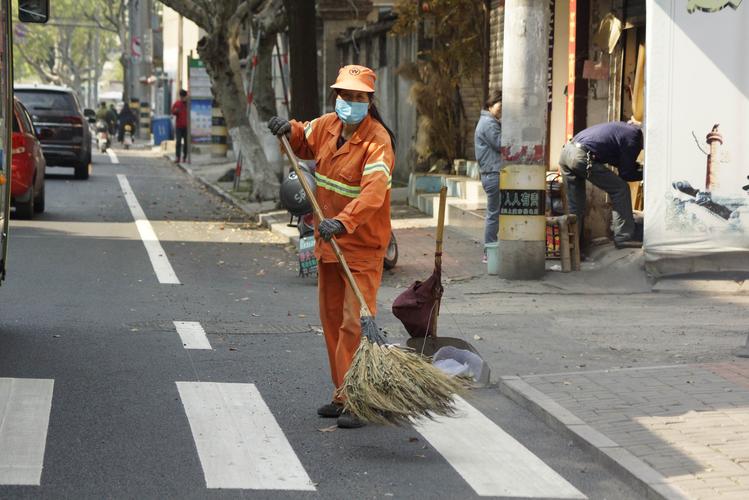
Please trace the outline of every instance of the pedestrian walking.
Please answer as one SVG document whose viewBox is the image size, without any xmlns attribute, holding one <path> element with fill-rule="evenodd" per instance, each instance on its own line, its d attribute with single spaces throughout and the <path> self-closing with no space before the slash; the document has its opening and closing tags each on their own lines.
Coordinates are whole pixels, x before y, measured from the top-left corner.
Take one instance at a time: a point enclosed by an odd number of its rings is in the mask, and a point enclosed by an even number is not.
<svg viewBox="0 0 749 500">
<path fill-rule="evenodd" d="M 501 128 L 502 94 L 501 90 L 492 90 L 486 104 L 486 109 L 482 110 L 475 131 L 474 139 L 476 160 L 478 161 L 482 185 L 487 197 L 487 204 L 485 220 L 484 244 L 496 242 L 499 224 L 500 192 L 499 187 L 499 175 L 502 165 L 502 159 L 500 151 L 501 143 Z M 486 249 L 484 249 L 483 262 L 487 261 Z"/>
<path fill-rule="evenodd" d="M 316 195 L 324 216 L 323 221 L 315 218 L 316 256 L 318 260 L 318 288 L 320 315 L 329 358 L 332 380 L 336 390 L 332 402 L 319 408 L 318 416 L 338 419 L 338 427 L 353 428 L 365 425 L 359 419 L 343 410 L 343 403 L 337 395 L 360 342 L 360 306 L 330 245 L 323 243 L 335 236 L 372 313 L 376 313 L 376 298 L 383 272 L 383 259 L 390 240 L 390 194 L 394 157 L 395 138 L 393 133 L 384 123 L 373 101 L 376 74 L 365 66 L 351 65 L 342 67 L 332 88 L 336 94 L 335 111 L 308 122 L 302 122 L 274 117 L 267 123 L 274 136 L 286 134 L 296 155 L 303 159 L 314 159 L 317 163 L 315 174 L 317 186 Z"/>
<path fill-rule="evenodd" d="M 179 162 L 181 156 L 183 162 L 186 161 L 188 153 L 187 135 L 188 119 L 187 92 L 182 88 L 179 92 L 179 99 L 174 102 L 171 109 L 171 113 L 175 116 L 175 127 L 176 153 L 175 162 Z"/>
<path fill-rule="evenodd" d="M 612 225 L 615 247 L 620 248 L 642 247 L 642 242 L 635 239 L 635 228 L 630 191 L 627 181 L 642 180 L 642 170 L 636 161 L 643 147 L 643 134 L 638 122 L 629 122 L 613 122 L 598 124 L 583 130 L 576 135 L 563 148 L 559 161 L 565 184 L 570 212 L 577 215 L 578 225 L 582 236 L 586 197 L 586 180 L 608 193 L 612 201 Z M 606 166 L 607 164 L 617 167 L 618 175 Z"/>
</svg>

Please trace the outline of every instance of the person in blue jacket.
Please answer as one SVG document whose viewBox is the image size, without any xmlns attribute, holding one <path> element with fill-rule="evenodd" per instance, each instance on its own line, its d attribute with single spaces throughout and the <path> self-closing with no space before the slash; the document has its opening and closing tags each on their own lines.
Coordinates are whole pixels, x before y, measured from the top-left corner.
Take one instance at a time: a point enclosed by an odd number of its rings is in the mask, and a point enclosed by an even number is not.
<svg viewBox="0 0 749 500">
<path fill-rule="evenodd" d="M 501 126 L 502 94 L 501 90 L 492 90 L 486 103 L 486 109 L 482 110 L 475 131 L 475 153 L 479 168 L 482 185 L 487 197 L 487 202 L 484 237 L 485 244 L 496 242 L 499 224 L 500 193 L 499 188 L 499 175 L 502 165 L 502 158 L 500 150 L 501 144 Z M 483 262 L 487 260 L 486 251 L 484 251 Z"/>
</svg>

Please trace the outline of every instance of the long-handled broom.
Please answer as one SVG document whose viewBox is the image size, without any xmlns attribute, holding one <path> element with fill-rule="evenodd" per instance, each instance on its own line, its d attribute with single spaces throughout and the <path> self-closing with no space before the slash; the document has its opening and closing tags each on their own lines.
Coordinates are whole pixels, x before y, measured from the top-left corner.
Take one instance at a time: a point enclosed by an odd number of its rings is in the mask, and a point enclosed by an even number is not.
<svg viewBox="0 0 749 500">
<path fill-rule="evenodd" d="M 362 337 L 351 366 L 344 379 L 344 383 L 339 389 L 339 395 L 345 402 L 345 409 L 366 422 L 389 425 L 401 425 L 422 417 L 448 416 L 454 413 L 454 395 L 461 390 L 461 384 L 433 366 L 428 359 L 410 350 L 386 343 L 379 330 L 336 240 L 332 238 L 330 243 L 348 281 L 360 304 L 360 317 Z M 302 172 L 286 136 L 281 136 L 280 141 L 303 188 L 312 205 L 315 216 L 321 221 L 324 217 L 313 192 Z"/>
</svg>

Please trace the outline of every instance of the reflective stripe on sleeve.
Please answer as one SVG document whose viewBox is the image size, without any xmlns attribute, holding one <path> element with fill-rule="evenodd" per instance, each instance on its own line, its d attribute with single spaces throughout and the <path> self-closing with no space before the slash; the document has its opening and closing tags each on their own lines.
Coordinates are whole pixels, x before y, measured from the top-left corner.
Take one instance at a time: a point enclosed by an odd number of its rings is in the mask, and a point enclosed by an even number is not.
<svg viewBox="0 0 749 500">
<path fill-rule="evenodd" d="M 385 174 L 388 182 L 388 188 L 390 188 L 392 183 L 392 177 L 389 169 L 386 163 L 382 162 L 378 162 L 374 163 L 365 165 L 362 175 L 365 176 L 374 174 L 378 172 L 381 172 Z"/>
<path fill-rule="evenodd" d="M 313 124 L 315 120 L 312 120 L 305 125 L 304 130 L 305 139 L 309 137 L 312 132 Z"/>
</svg>

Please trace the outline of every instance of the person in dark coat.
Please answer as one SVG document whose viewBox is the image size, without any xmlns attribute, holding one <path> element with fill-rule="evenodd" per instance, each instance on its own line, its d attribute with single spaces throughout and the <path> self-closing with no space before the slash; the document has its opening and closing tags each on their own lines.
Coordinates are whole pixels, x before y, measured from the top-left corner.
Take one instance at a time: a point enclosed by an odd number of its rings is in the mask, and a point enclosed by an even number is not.
<svg viewBox="0 0 749 500">
<path fill-rule="evenodd" d="M 586 202 L 586 180 L 609 194 L 613 205 L 612 222 L 615 244 L 617 248 L 632 247 L 640 247 L 643 242 L 634 240 L 635 224 L 632 209 L 630 189 L 627 182 L 642 180 L 642 170 L 636 160 L 643 148 L 643 135 L 641 127 L 636 122 L 613 122 L 598 124 L 583 130 L 576 135 L 563 148 L 559 161 L 566 188 L 570 211 L 577 215 L 581 236 Z M 618 175 L 605 165 L 616 166 Z"/>
<path fill-rule="evenodd" d="M 132 134 L 134 139 L 135 135 L 137 121 L 137 117 L 131 108 L 126 104 L 125 104 L 119 114 L 117 122 L 118 124 L 118 140 L 121 144 L 124 139 L 124 129 L 126 124 L 130 124 L 132 128 Z"/>
</svg>

